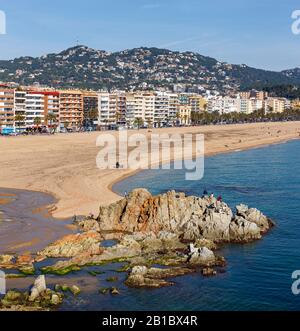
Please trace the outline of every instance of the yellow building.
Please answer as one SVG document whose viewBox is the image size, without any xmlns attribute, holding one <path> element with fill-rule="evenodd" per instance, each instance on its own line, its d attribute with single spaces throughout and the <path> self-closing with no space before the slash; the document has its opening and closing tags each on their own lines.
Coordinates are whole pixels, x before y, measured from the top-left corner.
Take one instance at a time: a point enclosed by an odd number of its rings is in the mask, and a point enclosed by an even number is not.
<svg viewBox="0 0 300 331">
<path fill-rule="evenodd" d="M 300 99 L 296 99 L 295 101 L 294 99 L 291 103 L 291 108 L 294 109 L 300 109 Z"/>
<path fill-rule="evenodd" d="M 202 112 L 206 110 L 207 108 L 207 100 L 201 96 L 199 95 L 196 95 L 189 97 L 189 103 L 191 107 L 191 111 L 194 112 Z"/>
<path fill-rule="evenodd" d="M 268 111 L 272 111 L 277 113 L 281 113 L 284 112 L 286 103 L 286 100 L 283 98 L 268 98 L 266 102 L 267 109 Z"/>
<path fill-rule="evenodd" d="M 180 124 L 182 124 L 187 125 L 191 123 L 191 117 L 192 107 L 189 105 L 179 105 L 179 114 Z"/>
</svg>

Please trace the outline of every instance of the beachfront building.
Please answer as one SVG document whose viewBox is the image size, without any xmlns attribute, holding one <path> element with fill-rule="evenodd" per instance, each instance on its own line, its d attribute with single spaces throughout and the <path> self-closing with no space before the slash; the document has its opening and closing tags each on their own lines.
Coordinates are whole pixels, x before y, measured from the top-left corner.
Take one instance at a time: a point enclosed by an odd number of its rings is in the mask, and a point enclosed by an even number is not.
<svg viewBox="0 0 300 331">
<path fill-rule="evenodd" d="M 168 105 L 169 111 L 168 115 L 169 123 L 176 123 L 176 120 L 178 115 L 179 105 L 178 94 L 174 93 L 169 93 L 169 107 Z"/>
<path fill-rule="evenodd" d="M 268 97 L 268 92 L 264 91 L 250 90 L 252 91 L 248 91 L 240 92 L 238 95 L 240 99 L 248 99 L 252 98 L 257 99 L 263 101 L 267 99 Z"/>
<path fill-rule="evenodd" d="M 29 91 L 26 93 L 25 108 L 25 124 L 26 128 L 31 127 L 37 127 L 41 125 L 45 125 L 45 98 L 44 94 L 38 91 Z"/>
<path fill-rule="evenodd" d="M 290 102 L 290 108 L 299 110 L 300 108 L 300 99 L 296 99 Z"/>
<path fill-rule="evenodd" d="M 20 89 L 16 90 L 15 89 L 14 97 L 14 101 L 15 119 L 14 117 L 15 123 L 15 127 L 18 132 L 21 132 L 26 130 L 26 98 L 27 92 Z"/>
<path fill-rule="evenodd" d="M 249 99 L 241 99 L 237 98 L 238 101 L 237 106 L 237 111 L 241 113 L 248 114 L 253 113 L 253 112 L 264 108 L 264 101 L 262 100 L 253 98 Z"/>
<path fill-rule="evenodd" d="M 126 94 L 124 92 L 116 94 L 116 124 L 121 126 L 125 126 L 126 124 L 126 115 L 127 107 L 126 98 Z"/>
<path fill-rule="evenodd" d="M 69 90 L 59 92 L 60 114 L 59 118 L 60 126 L 61 127 L 76 129 L 81 127 L 83 123 L 83 94 L 81 91 Z"/>
<path fill-rule="evenodd" d="M 14 108 L 14 90 L 3 88 L 4 89 L 0 89 L 0 127 L 5 128 L 14 128 L 14 115 L 15 117 Z"/>
<path fill-rule="evenodd" d="M 138 119 L 140 125 L 146 125 L 151 128 L 154 124 L 155 118 L 155 102 L 156 98 L 154 92 L 138 92 L 134 93 L 126 93 L 126 123 L 130 126 L 134 125 Z"/>
<path fill-rule="evenodd" d="M 94 126 L 98 124 L 98 105 L 99 97 L 97 93 L 93 92 L 85 92 L 83 95 L 83 125 L 86 127 L 90 126 Z"/>
<path fill-rule="evenodd" d="M 169 94 L 165 92 L 157 92 L 155 96 L 155 100 L 154 117 L 154 126 L 156 127 L 160 127 L 167 124 L 169 120 Z"/>
<path fill-rule="evenodd" d="M 285 109 L 289 108 L 287 101 L 285 98 L 268 98 L 266 102 L 265 108 L 267 112 L 268 111 L 273 112 L 280 113 L 284 112 Z"/>
<path fill-rule="evenodd" d="M 248 103 L 248 99 L 243 99 L 227 97 L 213 97 L 208 100 L 207 107 L 208 112 L 218 112 L 219 114 L 223 114 L 235 112 L 244 111 L 245 108 L 247 112 Z"/>
<path fill-rule="evenodd" d="M 185 125 L 189 125 L 191 122 L 191 114 L 192 110 L 190 105 L 179 105 L 178 111 L 179 115 L 179 118 L 180 124 Z"/>
<path fill-rule="evenodd" d="M 118 119 L 117 112 L 118 98 L 117 94 L 111 94 L 107 92 L 103 93 L 99 93 L 98 96 L 98 125 L 101 127 L 107 127 L 116 126 L 117 122 L 117 117 Z"/>
<path fill-rule="evenodd" d="M 192 112 L 202 112 L 206 110 L 207 108 L 207 100 L 203 97 L 200 95 L 193 95 L 189 97 L 189 103 L 191 107 Z"/>
<path fill-rule="evenodd" d="M 55 127 L 55 128 L 59 127 L 60 115 L 60 101 L 59 92 L 55 91 L 41 91 L 43 92 L 39 92 L 44 95 L 44 108 L 45 124 L 48 126 Z"/>
</svg>

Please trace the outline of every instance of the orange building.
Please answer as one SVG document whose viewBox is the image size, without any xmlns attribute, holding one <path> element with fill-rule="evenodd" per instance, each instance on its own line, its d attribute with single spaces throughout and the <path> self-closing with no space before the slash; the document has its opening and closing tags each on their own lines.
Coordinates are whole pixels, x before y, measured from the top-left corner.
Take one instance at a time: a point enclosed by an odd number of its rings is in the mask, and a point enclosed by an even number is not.
<svg viewBox="0 0 300 331">
<path fill-rule="evenodd" d="M 11 89 L 1 88 L 0 91 L 0 127 L 14 127 L 14 95 L 15 91 Z"/>
<path fill-rule="evenodd" d="M 67 128 L 78 128 L 82 126 L 83 120 L 83 93 L 80 91 L 73 91 L 75 90 L 69 91 L 59 91 L 60 115 L 60 125 Z"/>
</svg>

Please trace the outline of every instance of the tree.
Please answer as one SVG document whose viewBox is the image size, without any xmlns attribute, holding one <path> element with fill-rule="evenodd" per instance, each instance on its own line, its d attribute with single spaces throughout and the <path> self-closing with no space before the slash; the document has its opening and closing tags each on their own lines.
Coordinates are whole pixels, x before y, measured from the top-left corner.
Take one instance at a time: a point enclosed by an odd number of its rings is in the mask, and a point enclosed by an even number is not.
<svg viewBox="0 0 300 331">
<path fill-rule="evenodd" d="M 148 128 L 152 128 L 152 126 L 153 124 L 151 119 L 149 118 L 148 117 L 147 122 Z"/>
<path fill-rule="evenodd" d="M 94 126 L 94 121 L 98 120 L 98 118 L 99 114 L 98 109 L 91 109 L 88 113 L 88 115 L 86 119 L 88 121 L 85 121 L 85 127 L 88 123 L 89 126 Z"/>
<path fill-rule="evenodd" d="M 39 127 L 40 126 L 42 122 L 40 117 L 35 117 L 34 120 L 34 125 L 37 126 L 38 129 Z"/>
<path fill-rule="evenodd" d="M 138 127 L 139 130 L 140 128 L 144 123 L 143 119 L 139 117 L 137 117 L 136 119 L 135 117 L 134 124 L 134 125 Z"/>
<path fill-rule="evenodd" d="M 25 121 L 25 116 L 20 114 L 17 114 L 14 119 L 15 122 L 18 128 L 20 129 L 21 124 Z"/>
<path fill-rule="evenodd" d="M 49 124 L 53 131 L 52 130 L 53 134 L 55 130 L 56 129 L 52 128 L 54 122 L 55 123 L 57 120 L 57 118 L 55 114 L 53 113 L 48 113 L 46 117 L 46 122 L 49 122 Z"/>
</svg>

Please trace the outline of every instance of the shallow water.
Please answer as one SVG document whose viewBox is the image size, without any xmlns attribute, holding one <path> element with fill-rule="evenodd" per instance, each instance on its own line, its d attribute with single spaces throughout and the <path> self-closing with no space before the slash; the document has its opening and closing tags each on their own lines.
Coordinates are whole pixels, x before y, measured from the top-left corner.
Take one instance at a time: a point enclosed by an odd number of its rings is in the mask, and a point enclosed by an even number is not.
<svg viewBox="0 0 300 331">
<path fill-rule="evenodd" d="M 22 190 L 4 189 L 0 189 L 0 254 L 9 253 L 14 253 L 35 252 L 41 249 L 51 242 L 56 240 L 69 233 L 74 232 L 68 226 L 72 221 L 71 219 L 65 220 L 59 220 L 52 217 L 46 207 L 56 202 L 50 195 L 42 193 Z"/>
</svg>

